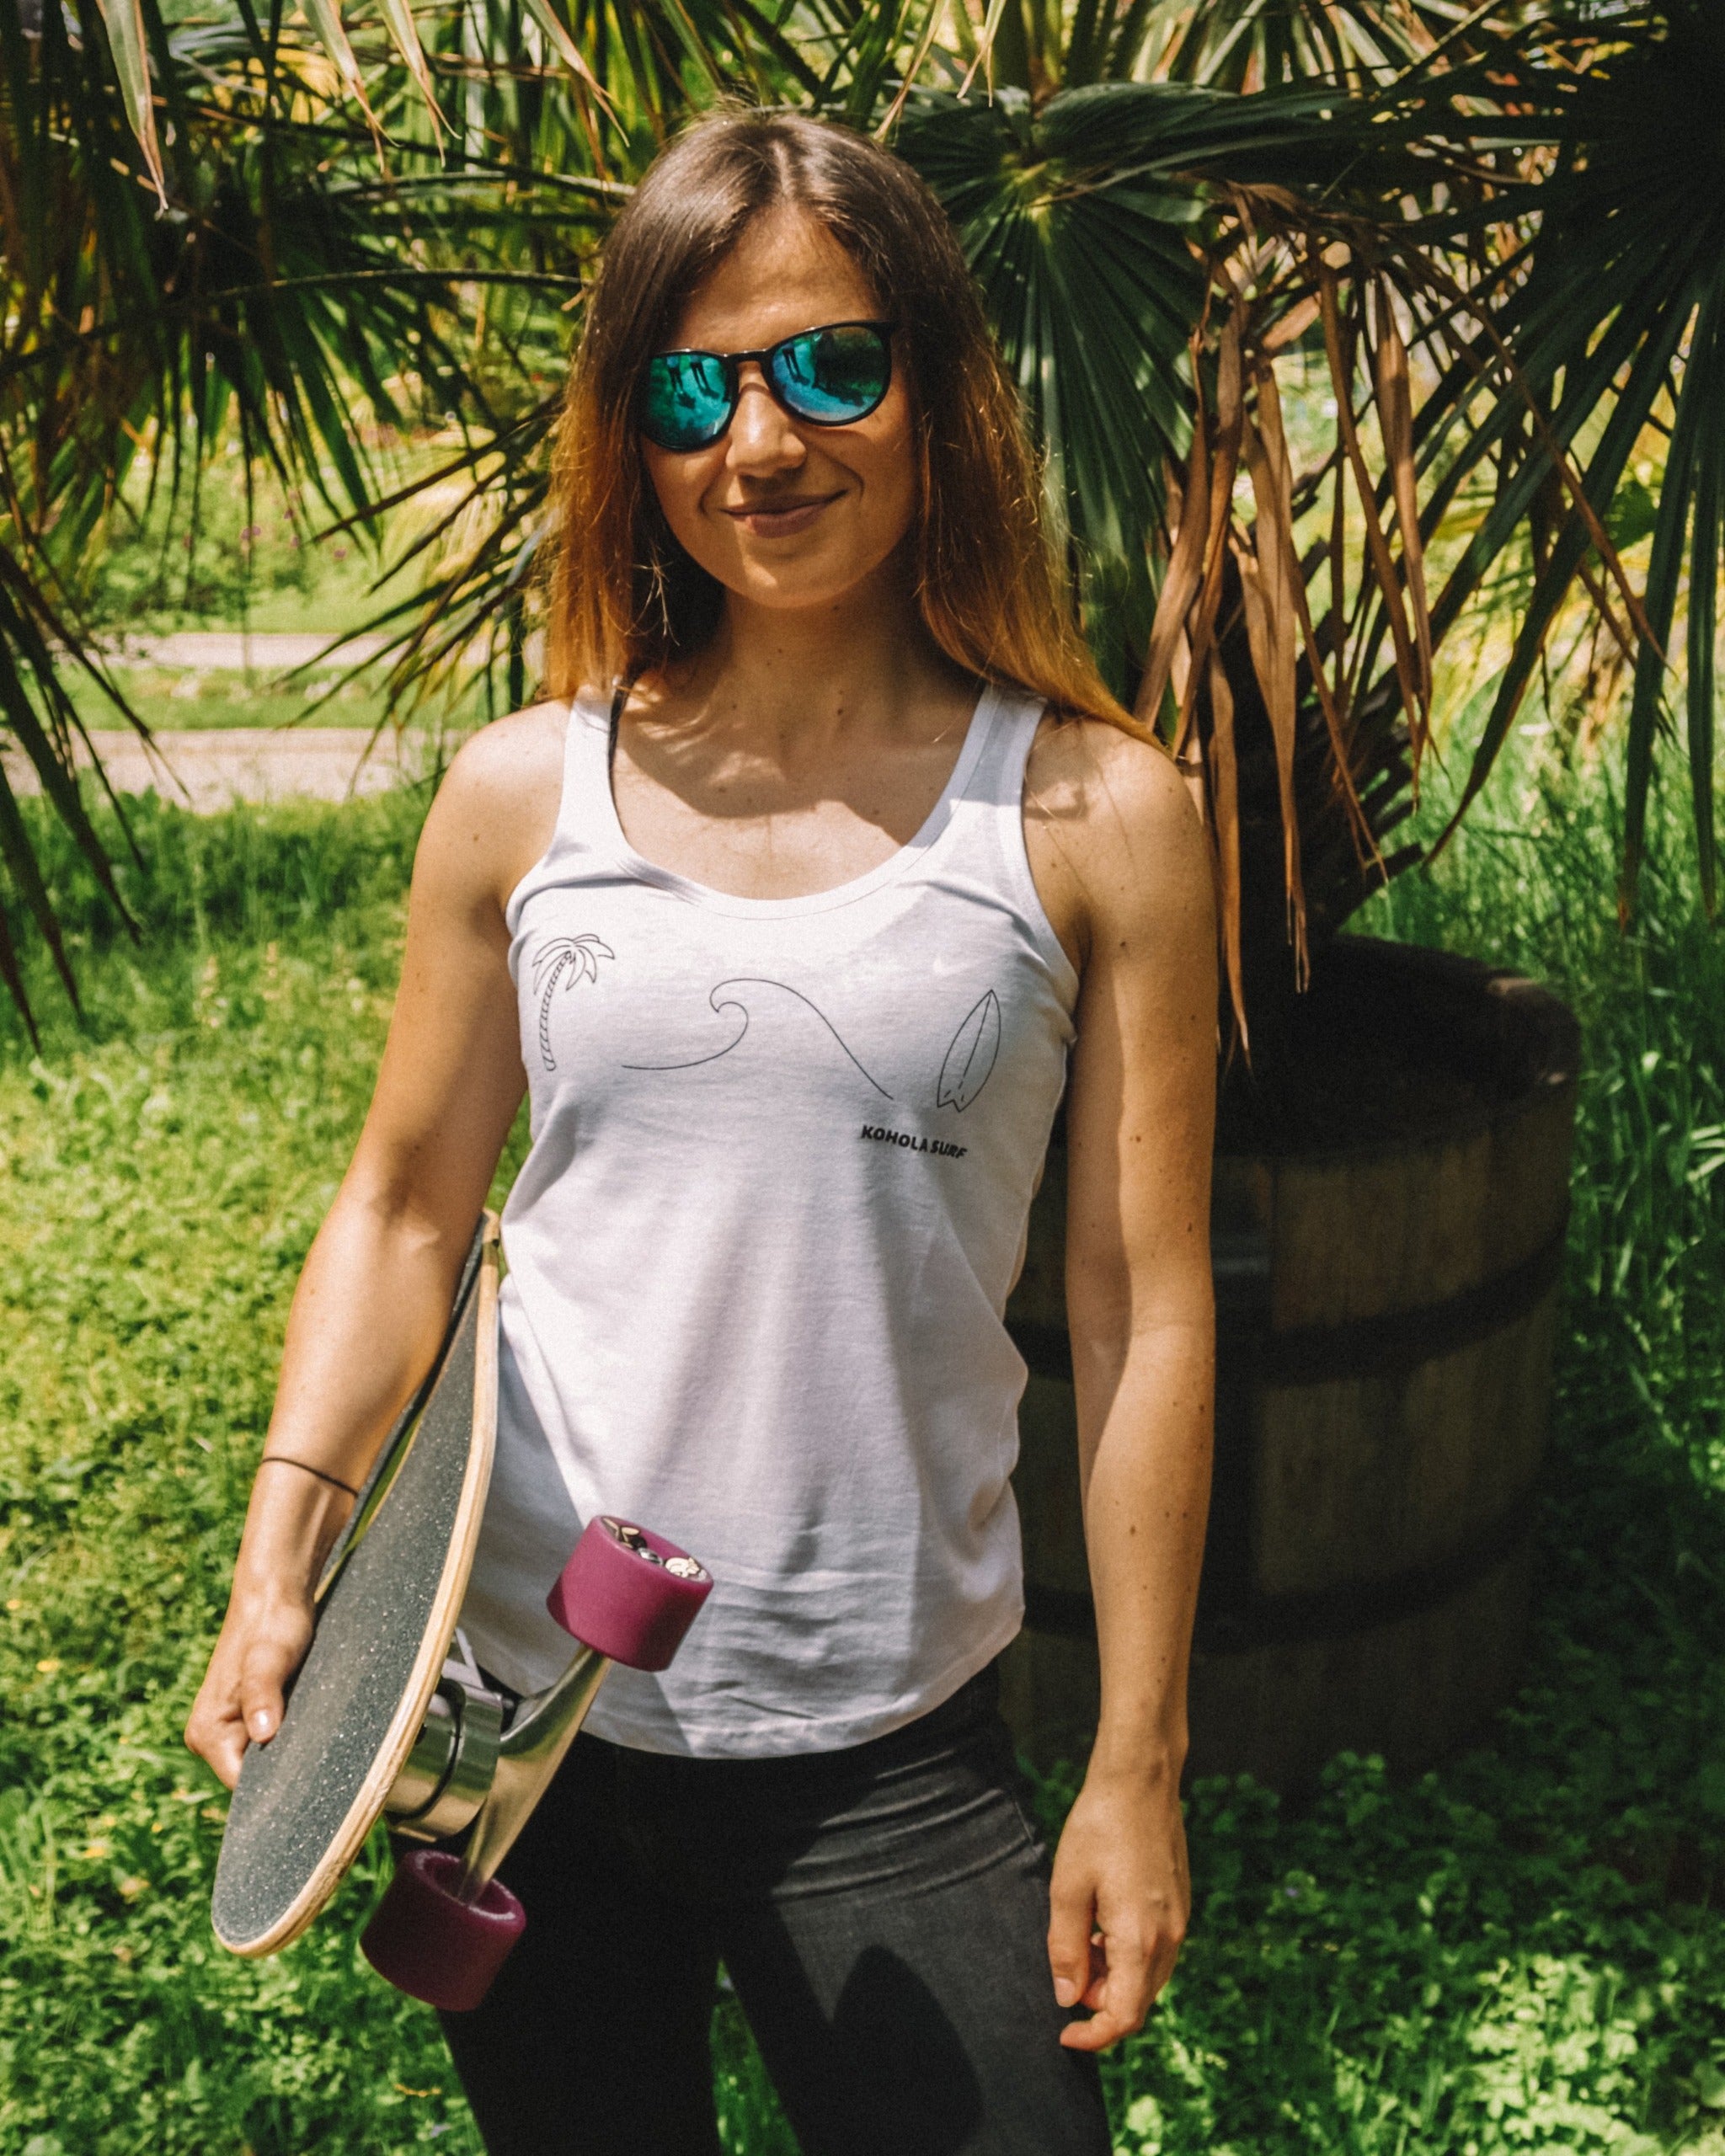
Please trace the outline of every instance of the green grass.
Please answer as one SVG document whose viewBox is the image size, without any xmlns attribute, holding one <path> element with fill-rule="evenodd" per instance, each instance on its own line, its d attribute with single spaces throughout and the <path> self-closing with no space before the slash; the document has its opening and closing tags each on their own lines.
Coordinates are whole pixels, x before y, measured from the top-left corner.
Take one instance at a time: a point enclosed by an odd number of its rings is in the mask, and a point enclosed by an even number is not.
<svg viewBox="0 0 1725 2156">
<path fill-rule="evenodd" d="M 83 566 L 81 589 L 93 621 L 112 633 L 248 626 L 254 631 L 351 632 L 412 586 L 418 570 L 382 588 L 378 579 L 404 542 L 424 528 L 428 513 L 421 510 L 417 524 L 398 511 L 387 521 L 382 543 L 372 543 L 353 531 L 333 532 L 334 514 L 309 486 L 287 494 L 267 466 L 254 466 L 248 494 L 238 443 L 232 439 L 203 474 L 195 500 L 189 488 L 174 499 L 169 464 L 152 499 L 148 457 L 141 456 Z M 377 452 L 380 494 L 446 460 L 458 447 L 452 436 L 446 442 L 396 440 Z"/>
<path fill-rule="evenodd" d="M 222 1813 L 215 1785 L 179 1745 L 179 1732 L 217 1623 L 293 1278 L 339 1174 L 369 1092 L 398 963 L 404 886 L 424 799 L 408 791 L 337 810 L 307 807 L 195 819 L 146 799 L 137 831 L 150 867 L 121 877 L 148 940 L 140 955 L 83 884 L 45 818 L 40 840 L 58 866 L 89 1012 L 78 1028 L 38 970 L 44 1053 L 35 1056 L 14 1019 L 0 1017 L 0 2150 L 46 2156 L 149 2152 L 476 2150 L 432 2017 L 367 1976 L 355 1944 L 380 1877 L 375 1849 L 309 1938 L 280 1961 L 248 1965 L 222 1954 L 208 1935 L 207 1893 Z M 774 2149 L 755 2115 L 765 2100 L 734 2016 L 721 2015 L 721 2073 L 737 2148 Z"/>
<path fill-rule="evenodd" d="M 430 2017 L 368 1977 L 354 1945 L 378 1875 L 365 1866 L 308 1938 L 274 1963 L 238 1964 L 213 1947 L 205 1912 L 221 1807 L 177 1734 L 216 1621 L 292 1278 L 344 1159 L 368 1091 L 398 953 L 403 884 L 422 802 L 412 796 L 194 819 L 145 802 L 139 826 L 149 869 L 126 874 L 147 944 L 134 952 L 40 820 L 69 910 L 88 1007 L 80 1028 L 40 974 L 40 1054 L 8 1016 L 0 1027 L 0 2156 L 302 2156 L 476 2147 Z M 1614 921 L 1614 810 L 1596 776 L 1534 766 L 1530 743 L 1454 852 L 1375 904 L 1374 926 L 1525 964 L 1573 995 L 1588 1036 L 1568 1308 L 1543 1530 L 1538 1637 L 1526 1688 L 1490 1749 L 1399 1789 L 1369 1762 L 1338 1762 L 1317 1802 L 1294 1814 L 1250 1784 L 1204 1785 L 1191 1800 L 1197 1921 L 1178 1978 L 1146 2033 L 1108 2068 L 1120 2149 L 1137 2156 L 1475 2156 L 1725 2148 L 1725 1932 L 1717 1914 L 1725 1850 L 1725 948 L 1698 917 L 1680 814 L 1664 819 L 1642 926 L 1626 940 Z M 790 2156 L 748 2041 L 728 2007 L 718 2019 L 720 2099 L 733 2151 Z M 1064 1797 L 1058 1775 L 1041 1792 L 1052 1825 Z"/>
<path fill-rule="evenodd" d="M 258 670 L 249 682 L 238 672 L 216 670 L 175 674 L 171 669 L 118 669 L 117 680 L 132 709 L 153 734 L 213 729 L 320 728 L 373 729 L 389 716 L 382 688 L 362 679 L 334 688 L 325 676 L 295 686 Z M 451 704 L 441 696 L 428 700 L 423 710 L 401 714 L 416 733 L 458 736 L 484 721 L 483 686 L 470 686 Z M 71 682 L 72 701 L 92 732 L 126 732 L 126 723 L 111 702 L 84 680 Z"/>
<path fill-rule="evenodd" d="M 168 669 L 116 669 L 116 683 L 136 713 L 153 733 L 228 728 L 295 727 L 371 728 L 386 717 L 386 702 L 380 691 L 359 680 L 329 693 L 327 680 L 315 680 L 311 687 L 285 686 L 261 670 L 249 681 L 241 674 L 223 670 L 176 674 Z M 72 683 L 73 699 L 86 724 L 93 729 L 117 729 L 125 726 L 111 703 L 86 682 Z"/>
<path fill-rule="evenodd" d="M 1451 852 L 1378 899 L 1357 926 L 1475 953 L 1552 981 L 1577 1005 L 1586 1037 L 1567 1306 L 1543 1519 L 1536 1640 L 1525 1689 L 1487 1750 L 1397 1790 L 1372 1762 L 1337 1762 L 1316 1805 L 1293 1817 L 1249 1784 L 1203 1786 L 1190 1806 L 1197 1898 L 1194 1936 L 1165 2009 L 1114 2073 L 1124 2148 L 1214 2156 L 1343 2150 L 1383 2156 L 1497 2156 L 1497 2151 L 1725 2150 L 1725 1932 L 1716 1910 L 1725 1886 L 1725 944 L 1698 915 L 1692 850 L 1680 802 L 1662 812 L 1637 926 L 1620 934 L 1615 899 L 1620 822 L 1599 771 L 1574 768 L 1525 739 Z M 1424 825 L 1441 827 L 1443 782 Z"/>
<path fill-rule="evenodd" d="M 1191 1807 L 1198 1904 L 1194 1940 L 1165 2013 L 1117 2075 L 1122 2114 L 1145 2150 L 1444 2152 L 1725 2148 L 1725 1933 L 1714 1910 L 1725 1885 L 1725 944 L 1701 919 L 1682 804 L 1662 814 L 1639 925 L 1621 936 L 1614 905 L 1620 823 L 1599 772 L 1569 769 L 1525 741 L 1450 854 L 1377 900 L 1358 926 L 1479 953 L 1556 983 L 1577 1005 L 1586 1036 L 1567 1310 L 1544 1512 L 1537 1639 L 1526 1687 L 1490 1750 L 1396 1791 L 1370 1762 L 1338 1762 L 1316 1806 L 1290 1817 L 1250 1785 L 1201 1788 Z M 1442 783 L 1426 828 L 1442 825 Z"/>
<path fill-rule="evenodd" d="M 206 472 L 197 499 L 173 497 L 168 472 L 153 501 L 148 497 L 149 460 L 142 457 L 75 579 L 89 625 L 104 644 L 185 629 L 305 633 L 327 639 L 371 627 L 380 611 L 410 595 L 437 555 L 419 558 L 386 579 L 383 572 L 454 503 L 449 485 L 431 502 L 389 513 L 375 542 L 329 529 L 332 512 L 307 487 L 289 495 L 267 468 L 254 468 L 249 497 L 237 443 L 230 442 Z M 330 676 L 280 683 L 261 664 L 249 679 L 230 670 L 186 670 L 122 664 L 114 670 L 117 685 L 152 731 L 301 725 L 371 728 L 387 712 L 379 667 L 324 700 Z M 451 435 L 391 441 L 377 450 L 380 492 L 445 464 L 461 447 Z M 76 670 L 63 677 L 85 724 L 96 730 L 123 725 L 109 700 Z M 477 683 L 462 691 L 459 709 L 449 712 L 440 694 L 416 721 L 462 730 L 485 717 L 485 686 Z M 500 669 L 491 695 L 505 693 Z"/>
</svg>

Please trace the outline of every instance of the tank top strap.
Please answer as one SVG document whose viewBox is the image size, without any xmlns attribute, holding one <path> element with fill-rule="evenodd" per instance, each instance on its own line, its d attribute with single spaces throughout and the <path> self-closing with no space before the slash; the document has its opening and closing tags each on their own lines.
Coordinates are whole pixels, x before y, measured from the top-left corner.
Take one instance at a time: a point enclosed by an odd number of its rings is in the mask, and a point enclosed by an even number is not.
<svg viewBox="0 0 1725 2156">
<path fill-rule="evenodd" d="M 599 691 L 584 691 L 571 701 L 566 718 L 560 792 L 556 823 L 545 852 L 515 887 L 505 906 L 505 919 L 512 939 L 517 935 L 525 907 L 541 891 L 558 886 L 575 863 L 612 860 L 618 852 L 618 830 L 610 795 L 609 697 Z"/>
<path fill-rule="evenodd" d="M 989 706 L 985 717 L 985 733 L 964 791 L 967 798 L 1014 819 L 1021 814 L 1025 771 L 1029 755 L 1045 706 L 1043 699 L 1019 688 L 996 686 L 985 691 Z"/>
<path fill-rule="evenodd" d="M 1046 706 L 1044 699 L 1019 688 L 995 687 L 987 691 L 986 732 L 966 782 L 943 864 L 946 874 L 974 881 L 1001 896 L 1043 961 L 1059 1000 L 1069 1013 L 1077 995 L 1078 978 L 1046 912 L 1030 864 L 1024 830 L 1023 800 L 1028 762 Z"/>
<path fill-rule="evenodd" d="M 566 729 L 562 792 L 554 843 L 558 848 L 574 847 L 586 852 L 611 853 L 616 851 L 617 826 L 611 789 L 613 697 L 605 691 L 585 688 L 571 702 Z"/>
</svg>

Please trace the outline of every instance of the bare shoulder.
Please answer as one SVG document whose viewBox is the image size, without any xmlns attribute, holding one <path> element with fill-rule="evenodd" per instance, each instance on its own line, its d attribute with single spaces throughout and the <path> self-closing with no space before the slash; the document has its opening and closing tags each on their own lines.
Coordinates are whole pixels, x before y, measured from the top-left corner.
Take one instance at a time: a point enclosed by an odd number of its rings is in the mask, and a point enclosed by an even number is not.
<svg viewBox="0 0 1725 2156">
<path fill-rule="evenodd" d="M 1135 929 L 1156 933 L 1196 915 L 1207 922 L 1212 899 L 1206 837 L 1192 795 L 1167 751 L 1099 720 L 1045 719 L 1032 747 L 1023 798 L 1026 841 L 1037 886 L 1063 944 L 1080 964 L 1100 931 L 1130 937 Z"/>
<path fill-rule="evenodd" d="M 469 737 L 452 762 L 438 795 L 466 811 L 478 810 L 492 814 L 530 813 L 549 797 L 549 819 L 554 824 L 561 785 L 569 707 L 562 702 L 546 702 L 488 723 Z"/>
<path fill-rule="evenodd" d="M 544 852 L 553 834 L 561 797 L 568 705 L 547 702 L 489 723 L 468 739 L 454 759 L 440 787 L 422 837 L 417 874 L 435 876 L 470 898 L 494 897 L 499 905 Z"/>
</svg>

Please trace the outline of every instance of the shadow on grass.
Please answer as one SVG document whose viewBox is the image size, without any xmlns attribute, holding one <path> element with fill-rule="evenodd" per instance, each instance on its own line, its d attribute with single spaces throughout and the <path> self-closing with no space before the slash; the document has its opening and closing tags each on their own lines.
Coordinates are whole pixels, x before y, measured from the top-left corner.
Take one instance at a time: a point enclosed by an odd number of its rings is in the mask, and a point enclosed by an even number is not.
<svg viewBox="0 0 1725 2156">
<path fill-rule="evenodd" d="M 1657 819 L 1638 923 L 1622 934 L 1615 907 L 1621 823 L 1599 775 L 1525 755 L 1509 760 L 1451 852 L 1375 902 L 1358 925 L 1519 966 L 1559 988 L 1578 1008 L 1585 1038 L 1566 1315 L 1541 1523 L 1535 1643 L 1525 1687 L 1483 1748 L 1407 1787 L 1391 1788 L 1375 1762 L 1338 1760 L 1317 1801 L 1296 1814 L 1248 1783 L 1201 1785 L 1190 1806 L 1196 1901 L 1194 1935 L 1167 2004 L 1110 2071 L 1123 2148 L 1218 2155 L 1341 2149 L 1391 2156 L 1486 2156 L 1494 2151 L 1725 2149 L 1725 1935 L 1717 1912 L 1725 1869 L 1725 946 L 1699 910 L 1692 841 L 1669 803 Z"/>
<path fill-rule="evenodd" d="M 377 1880 L 374 1851 L 309 1938 L 277 1962 L 240 1965 L 215 1950 L 205 1915 L 221 1802 L 178 1746 L 178 1727 L 216 1625 L 291 1283 L 363 1113 L 393 989 L 405 883 L 423 799 L 391 796 L 355 805 L 199 819 L 142 803 L 146 867 L 124 873 L 148 941 L 136 951 L 69 862 L 55 857 L 88 1000 L 80 1027 L 35 962 L 44 1052 L 0 1019 L 0 2150 L 93 2156 L 292 2156 L 474 2148 L 430 2018 L 368 1979 L 355 1949 Z M 1725 957 L 1696 913 L 1680 837 L 1667 832 L 1642 926 L 1626 941 L 1614 923 L 1610 803 L 1562 776 L 1504 796 L 1431 878 L 1406 879 L 1364 924 L 1525 965 L 1576 1000 L 1588 1034 L 1567 1313 L 1541 1539 L 1537 1636 L 1526 1686 L 1492 1746 L 1402 1789 L 1370 1762 L 1337 1762 L 1316 1802 L 1294 1814 L 1250 1783 L 1204 1785 L 1191 1802 L 1197 1919 L 1180 1974 L 1149 2028 L 1108 2065 L 1119 2148 L 1143 2156 L 1511 2156 L 1511 2152 L 1725 2149 L 1725 1940 L 1714 1909 L 1725 1840 Z M 732 2002 L 716 2018 L 719 2097 L 733 2156 L 790 2156 L 790 2144 Z M 1065 1796 L 1056 1776 L 1041 1791 L 1051 1828 Z"/>
</svg>

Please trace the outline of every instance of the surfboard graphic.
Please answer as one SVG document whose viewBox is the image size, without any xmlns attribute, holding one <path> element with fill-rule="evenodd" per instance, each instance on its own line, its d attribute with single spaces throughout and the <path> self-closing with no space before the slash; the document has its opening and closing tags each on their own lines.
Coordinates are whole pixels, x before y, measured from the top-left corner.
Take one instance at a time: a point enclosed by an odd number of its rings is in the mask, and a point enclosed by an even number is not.
<svg viewBox="0 0 1725 2156">
<path fill-rule="evenodd" d="M 992 1072 L 998 1053 L 1001 1032 L 1001 1006 L 996 992 L 991 989 L 976 1002 L 962 1022 L 943 1059 L 937 1086 L 937 1104 L 962 1112 L 976 1099 Z"/>
</svg>

